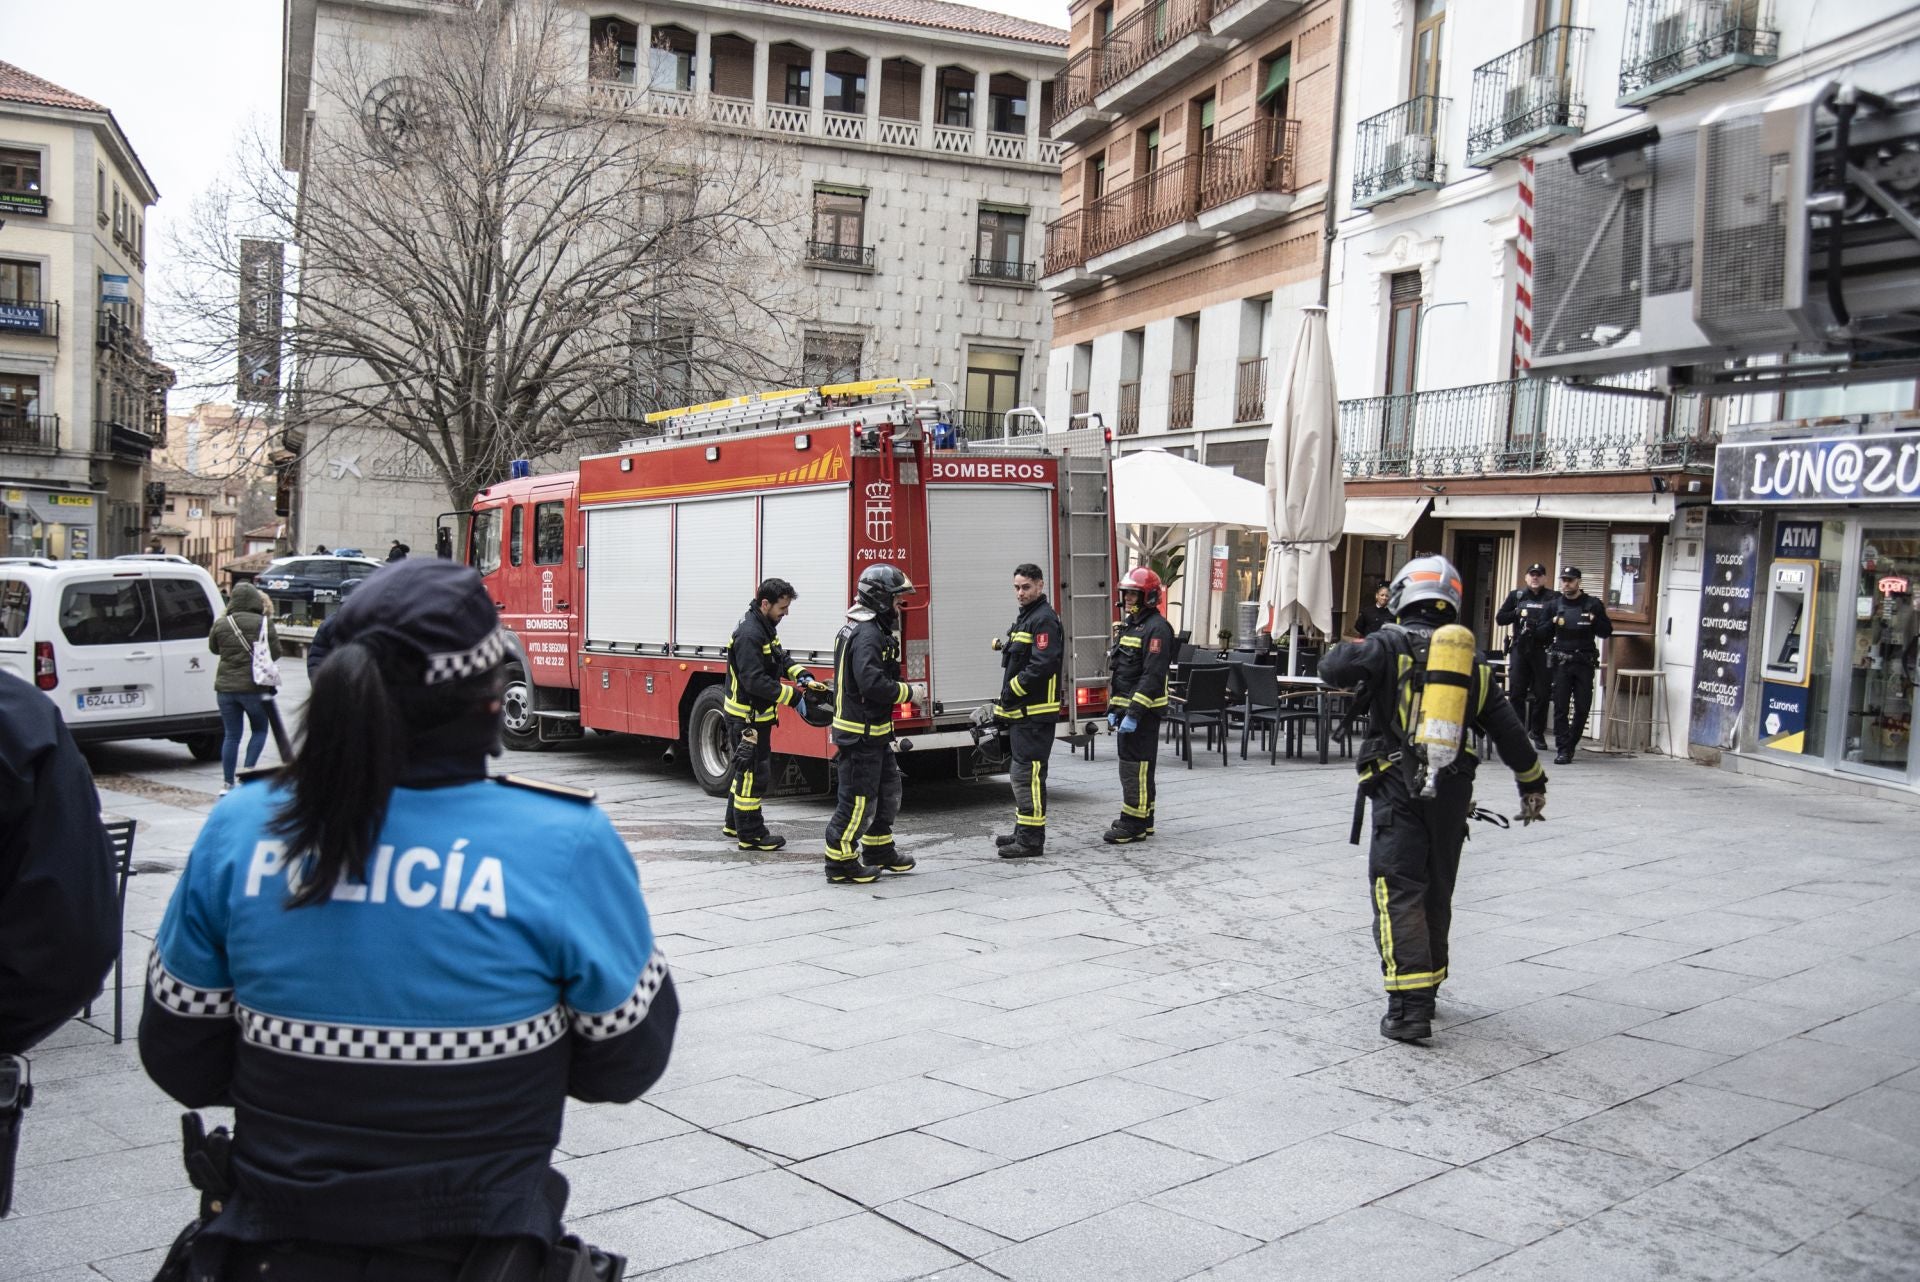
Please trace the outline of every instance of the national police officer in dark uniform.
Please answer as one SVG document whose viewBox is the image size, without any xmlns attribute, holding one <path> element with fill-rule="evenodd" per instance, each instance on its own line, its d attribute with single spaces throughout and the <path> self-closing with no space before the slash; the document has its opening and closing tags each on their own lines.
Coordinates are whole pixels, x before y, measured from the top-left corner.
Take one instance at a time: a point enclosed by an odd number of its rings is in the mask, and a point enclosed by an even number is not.
<svg viewBox="0 0 1920 1282">
<path fill-rule="evenodd" d="M 1613 635 L 1613 626 L 1603 601 L 1582 591 L 1580 568 L 1567 564 L 1560 573 L 1561 591 L 1553 597 L 1548 623 L 1551 694 L 1557 765 L 1570 763 L 1582 737 L 1591 706 L 1595 676 L 1599 662 L 1598 640 Z"/>
<path fill-rule="evenodd" d="M 797 595 L 791 584 L 780 578 L 770 578 L 762 582 L 728 647 L 728 689 L 723 709 L 726 716 L 729 750 L 736 762 L 731 781 L 723 835 L 736 838 L 740 850 L 775 851 L 786 845 L 785 838 L 770 833 L 761 810 L 765 792 L 772 778 L 771 740 L 780 705 L 795 705 L 805 716 L 807 693 L 824 698 L 824 687 L 800 664 L 791 660 L 775 633 Z M 742 748 L 746 732 L 754 731 L 754 741 Z"/>
<path fill-rule="evenodd" d="M 1550 683 L 1546 655 L 1549 638 L 1549 623 L 1554 594 L 1546 584 L 1546 565 L 1534 562 L 1526 572 L 1525 585 L 1510 592 L 1496 614 L 1496 623 L 1513 628 L 1507 652 L 1509 699 L 1525 723 L 1535 749 L 1546 748 L 1545 731 Z"/>
<path fill-rule="evenodd" d="M 837 804 L 825 830 L 826 877 L 833 884 L 868 884 L 884 873 L 910 873 L 916 862 L 895 847 L 893 826 L 902 793 L 899 769 L 893 751 L 892 709 L 900 704 L 928 697 L 925 685 L 901 681 L 898 600 L 916 589 L 904 573 L 892 564 L 876 563 L 862 571 L 856 586 L 856 600 L 836 638 L 832 736 L 838 751 L 836 775 Z"/>
<path fill-rule="evenodd" d="M 31 1093 L 28 1067 L 20 1056 L 71 1017 L 99 988 L 119 948 L 115 868 L 91 774 L 51 698 L 19 678 L 0 670 L 0 1216 L 8 1207 L 15 1148 Z"/>
<path fill-rule="evenodd" d="M 406 559 L 375 574 L 338 612 L 334 648 L 315 675 L 301 748 L 277 778 L 249 780 L 218 804 L 202 830 L 155 940 L 140 1032 L 141 1060 L 156 1083 L 189 1108 L 231 1103 L 236 1115 L 230 1150 L 209 1140 L 188 1163 L 208 1217 L 192 1251 L 192 1276 L 324 1282 L 340 1279 L 544 1278 L 578 1250 L 560 1231 L 568 1185 L 550 1166 L 566 1100 L 630 1102 L 666 1068 L 679 1007 L 625 845 L 587 791 L 486 775 L 486 757 L 499 751 L 506 648 L 493 604 L 474 570 L 439 559 Z"/>
<path fill-rule="evenodd" d="M 1464 736 L 1457 758 L 1437 771 L 1434 797 L 1425 797 L 1411 719 L 1422 687 L 1428 689 L 1428 653 L 1434 630 L 1460 619 L 1461 589 L 1458 573 L 1443 557 L 1423 556 L 1410 561 L 1394 578 L 1390 602 L 1397 621 L 1359 641 L 1335 645 L 1321 660 L 1318 674 L 1331 684 L 1365 691 L 1373 728 L 1358 761 L 1363 796 L 1371 798 L 1373 828 L 1368 860 L 1375 933 L 1389 1003 L 1379 1031 L 1395 1041 L 1430 1037 L 1437 988 L 1447 977 L 1451 901 L 1472 802 L 1476 761 L 1471 734 Z M 1468 726 L 1490 736 L 1503 762 L 1515 773 L 1526 823 L 1542 817 L 1547 779 L 1522 725 L 1482 657 L 1476 651 L 1466 682 Z"/>
<path fill-rule="evenodd" d="M 1044 573 L 1037 564 L 1025 563 L 1014 569 L 1013 582 L 1019 612 L 1002 644 L 1003 684 L 994 713 L 1006 725 L 1010 749 L 1010 779 L 1015 805 L 1015 830 L 996 837 L 997 852 L 1004 858 L 1034 857 L 1045 853 L 1047 772 L 1061 710 L 1060 676 L 1064 646 L 1064 629 L 1045 595 Z"/>
<path fill-rule="evenodd" d="M 1110 655 L 1111 682 L 1108 722 L 1117 732 L 1117 752 L 1122 790 L 1122 813 L 1102 836 L 1107 844 L 1128 844 L 1154 835 L 1157 756 L 1160 724 L 1168 703 L 1167 679 L 1175 643 L 1172 627 L 1158 609 L 1163 584 L 1157 574 L 1147 567 L 1135 567 L 1118 584 L 1123 614 Z"/>
</svg>

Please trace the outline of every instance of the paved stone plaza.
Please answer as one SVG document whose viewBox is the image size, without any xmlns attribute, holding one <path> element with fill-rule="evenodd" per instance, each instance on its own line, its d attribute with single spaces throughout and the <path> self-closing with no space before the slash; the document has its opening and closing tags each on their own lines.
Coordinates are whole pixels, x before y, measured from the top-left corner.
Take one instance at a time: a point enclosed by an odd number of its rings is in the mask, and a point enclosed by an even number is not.
<svg viewBox="0 0 1920 1282">
<path fill-rule="evenodd" d="M 1096 839 L 1116 807 L 1110 744 L 1093 764 L 1057 753 L 1050 857 L 1011 865 L 985 839 L 1008 818 L 1001 789 L 950 784 L 910 790 L 899 833 L 924 871 L 870 888 L 826 887 L 816 857 L 825 804 L 769 803 L 797 853 L 748 860 L 717 839 L 719 806 L 642 744 L 599 739 L 507 767 L 596 787 L 631 844 L 685 1007 L 672 1069 L 642 1103 L 571 1108 L 558 1161 L 572 1183 L 571 1226 L 657 1279 L 956 1279 L 1605 1278 L 1920 1278 L 1920 871 L 1911 810 L 1659 759 L 1583 758 L 1553 771 L 1548 824 L 1524 831 L 1474 826 L 1457 898 L 1453 967 L 1431 1046 L 1383 1042 L 1362 855 L 1349 844 L 1351 764 L 1163 762 L 1159 836 L 1144 847 L 1105 848 Z M 170 744 L 133 744 L 96 752 L 106 806 L 142 821 L 127 912 L 128 1041 L 110 1043 L 110 1005 L 39 1049 L 14 1217 L 0 1223 L 0 1279 L 144 1281 L 194 1205 L 177 1157 L 178 1110 L 143 1078 L 132 1038 L 146 949 L 219 776 Z M 1512 784 L 1498 768 L 1483 774 L 1482 800 L 1514 811 Z"/>
</svg>

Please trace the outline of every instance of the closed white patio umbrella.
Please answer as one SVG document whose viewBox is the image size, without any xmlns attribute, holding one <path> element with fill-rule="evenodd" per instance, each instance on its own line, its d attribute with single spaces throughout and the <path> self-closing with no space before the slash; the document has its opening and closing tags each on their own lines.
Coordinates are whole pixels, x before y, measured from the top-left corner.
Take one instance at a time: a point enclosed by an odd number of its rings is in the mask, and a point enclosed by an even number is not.
<svg viewBox="0 0 1920 1282">
<path fill-rule="evenodd" d="M 1345 490 L 1338 434 L 1338 405 L 1324 306 L 1305 307 L 1273 426 L 1266 461 L 1266 525 L 1271 542 L 1262 585 L 1261 602 L 1269 631 L 1291 630 L 1289 670 L 1298 670 L 1298 626 L 1306 622 L 1328 636 L 1332 631 L 1331 551 L 1342 535 L 1345 515 Z"/>
</svg>

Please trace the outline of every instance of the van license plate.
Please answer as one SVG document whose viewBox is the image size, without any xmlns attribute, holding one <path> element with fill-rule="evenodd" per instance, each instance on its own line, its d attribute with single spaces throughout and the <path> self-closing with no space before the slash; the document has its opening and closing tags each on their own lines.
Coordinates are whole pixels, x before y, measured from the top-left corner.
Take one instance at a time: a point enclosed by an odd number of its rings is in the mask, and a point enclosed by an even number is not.
<svg viewBox="0 0 1920 1282">
<path fill-rule="evenodd" d="M 77 694 L 77 704 L 80 711 L 113 711 L 145 707 L 146 693 L 141 690 L 125 690 Z"/>
</svg>

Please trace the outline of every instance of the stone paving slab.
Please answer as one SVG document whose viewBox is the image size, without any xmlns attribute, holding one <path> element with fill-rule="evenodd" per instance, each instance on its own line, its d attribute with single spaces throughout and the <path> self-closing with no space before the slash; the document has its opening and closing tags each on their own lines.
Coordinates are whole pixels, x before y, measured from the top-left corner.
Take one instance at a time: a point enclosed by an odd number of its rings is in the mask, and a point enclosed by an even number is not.
<svg viewBox="0 0 1920 1282">
<path fill-rule="evenodd" d="M 686 1008 L 673 1065 L 652 1096 L 632 1106 L 570 1105 L 557 1162 L 573 1183 L 572 1225 L 633 1259 L 630 1276 L 679 1280 L 1351 1278 L 1894 1278 L 1920 1269 L 1920 886 L 1907 814 L 1791 783 L 1732 776 L 1662 759 L 1588 757 L 1554 770 L 1547 825 L 1475 834 L 1462 865 L 1451 970 L 1429 1046 L 1383 1042 L 1362 855 L 1345 844 L 1352 767 L 1299 761 L 1165 770 L 1158 838 L 1138 847 L 1100 845 L 1116 792 L 1109 744 L 1094 762 L 1057 754 L 1048 857 L 1009 865 L 986 842 L 1006 822 L 1002 787 L 910 783 L 899 833 L 924 871 L 870 888 L 826 887 L 806 849 L 827 818 L 822 799 L 774 799 L 769 817 L 794 840 L 793 856 L 740 858 L 715 836 L 718 807 L 644 744 L 595 738 L 511 767 L 599 789 L 635 858 Z M 179 1113 L 140 1073 L 133 1042 L 113 1047 L 98 1005 L 39 1050 L 15 1216 L 0 1224 L 0 1280 L 145 1279 L 194 1204 L 174 1155 Z M 132 1027 L 145 951 L 218 784 L 218 770 L 165 743 L 96 748 L 104 802 L 140 823 L 125 948 Z M 1479 791 L 1493 808 L 1514 804 L 1492 768 Z"/>
</svg>

